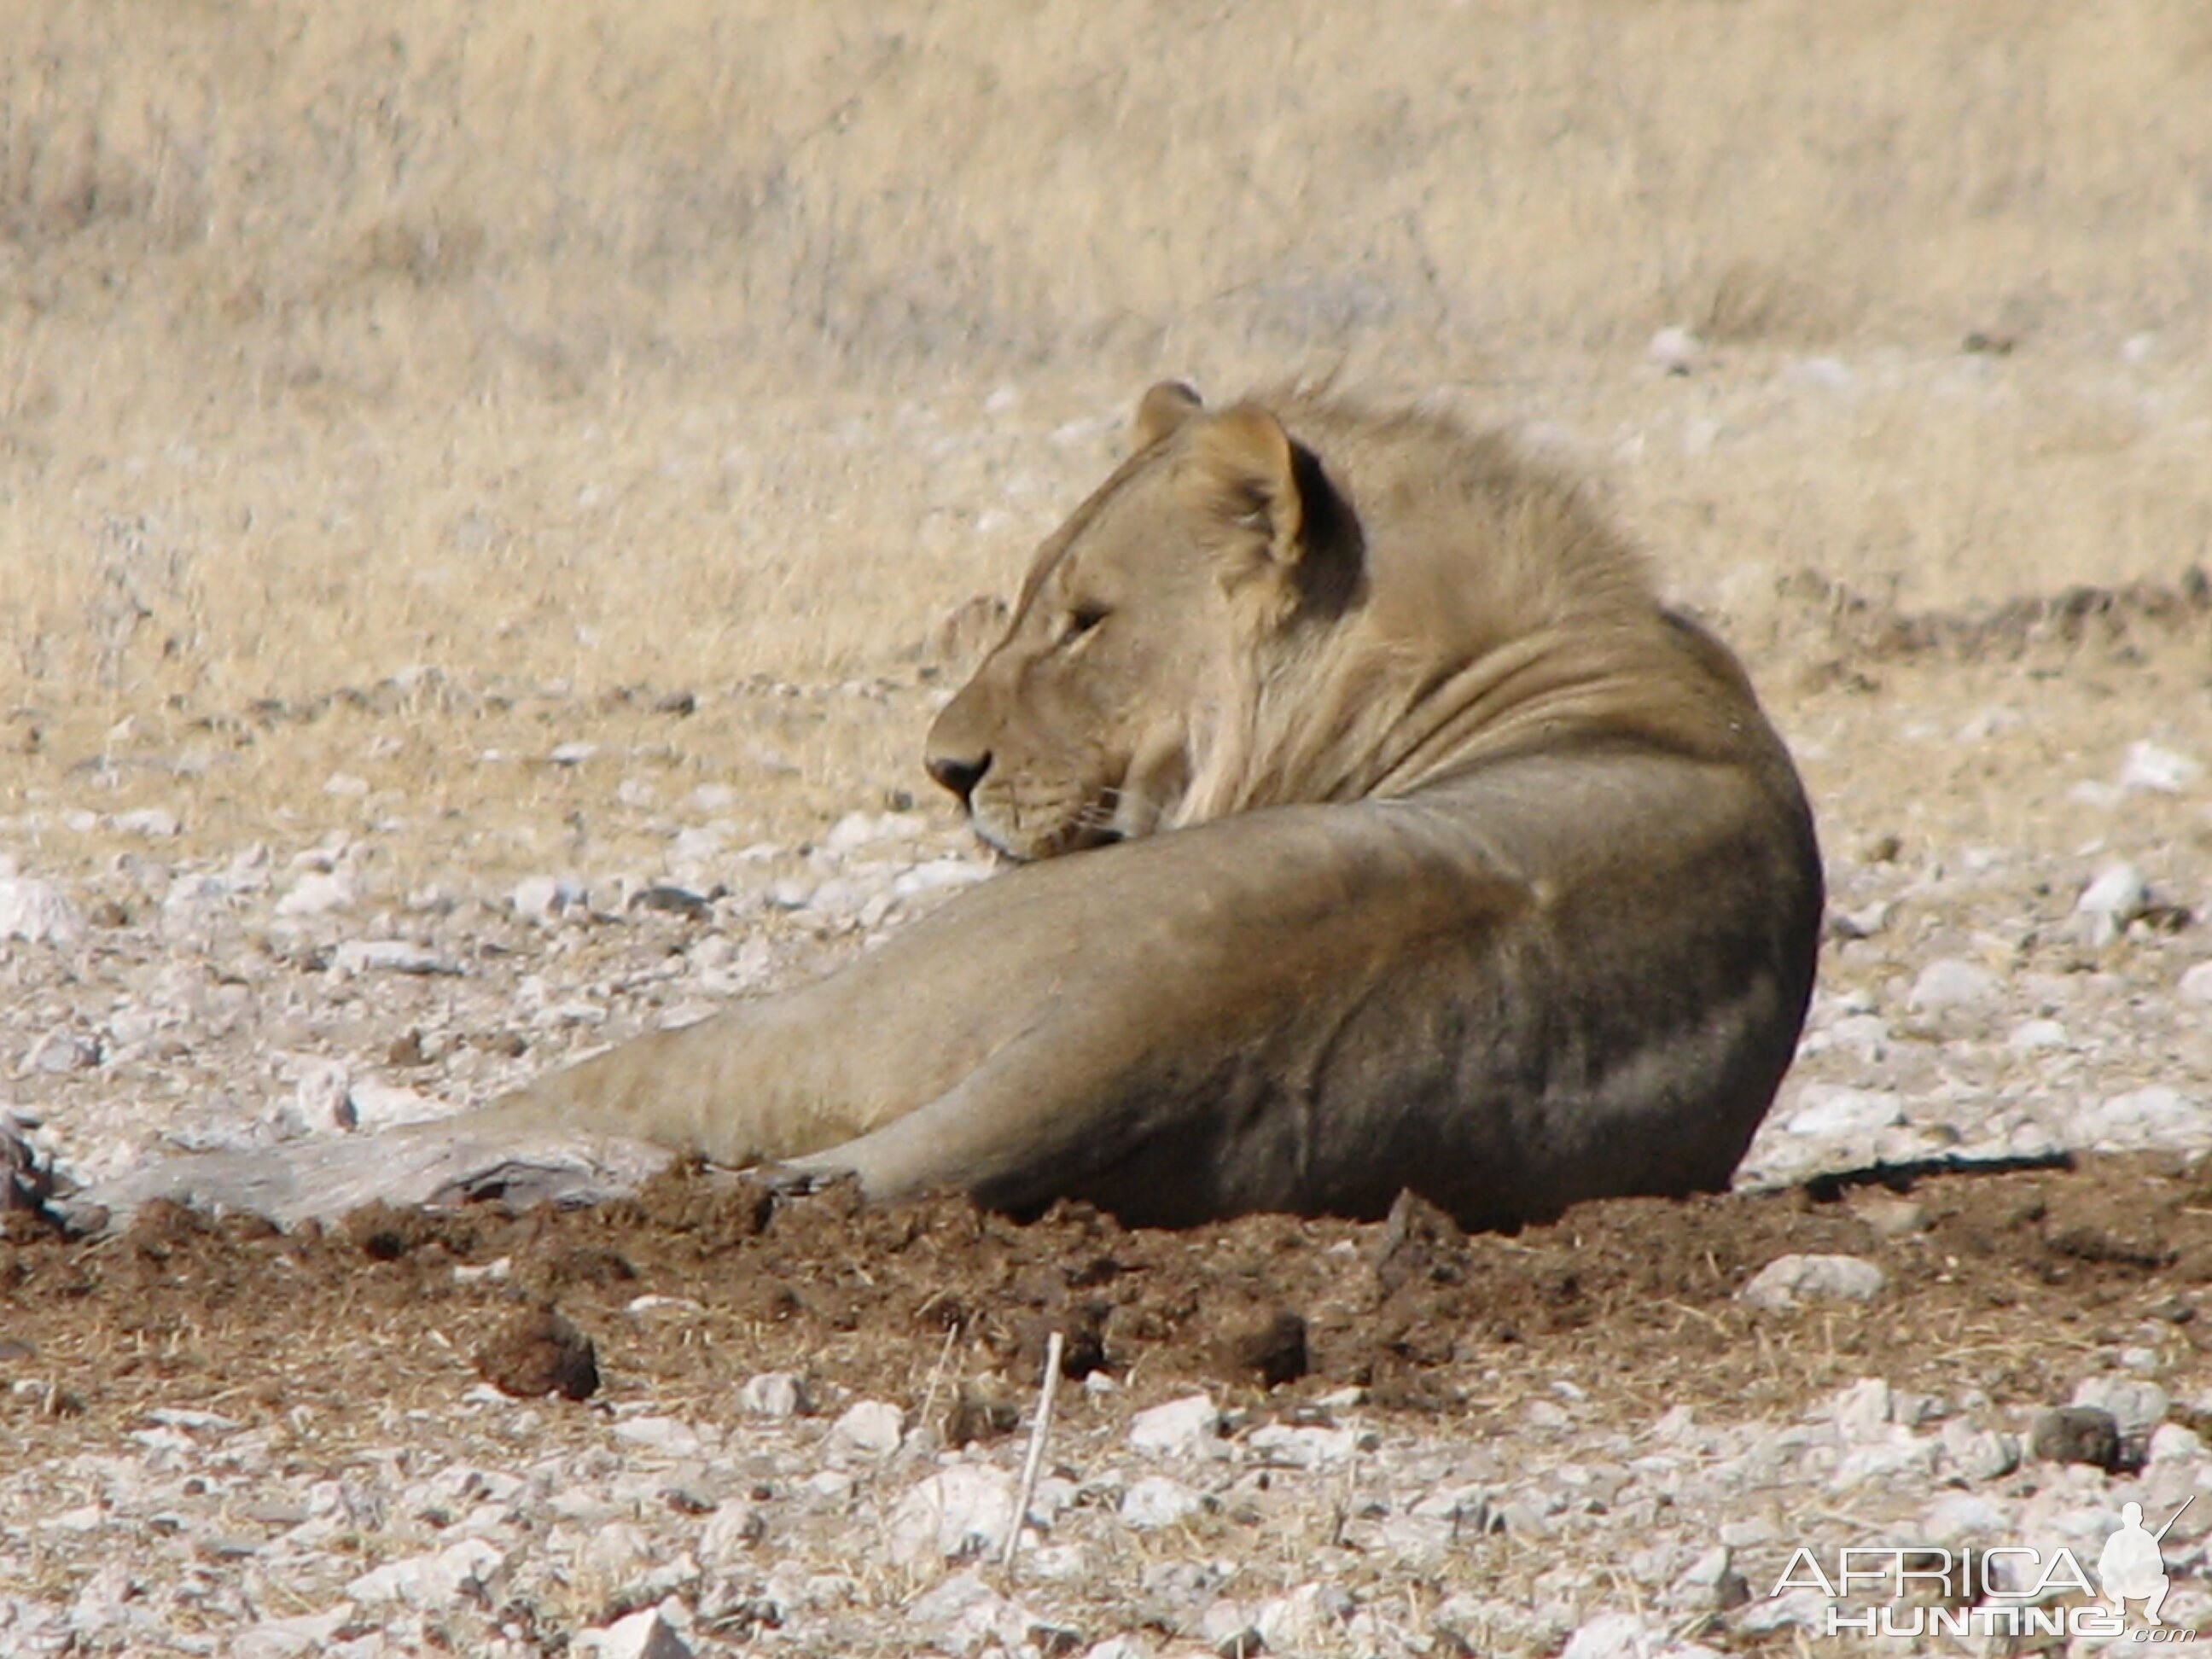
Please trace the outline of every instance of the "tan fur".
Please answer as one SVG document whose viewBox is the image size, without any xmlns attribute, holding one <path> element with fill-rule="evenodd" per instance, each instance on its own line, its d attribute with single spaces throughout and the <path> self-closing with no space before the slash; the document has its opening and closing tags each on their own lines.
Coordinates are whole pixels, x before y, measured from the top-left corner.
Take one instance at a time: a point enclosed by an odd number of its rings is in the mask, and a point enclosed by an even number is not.
<svg viewBox="0 0 2212 1659">
<path fill-rule="evenodd" d="M 1206 412 L 1186 387 L 1156 386 L 1139 407 L 1136 452 L 1040 550 L 1003 639 L 935 723 L 927 764 L 967 801 L 977 833 L 1023 865 L 961 896 L 836 975 L 588 1060 L 446 1131 L 483 1143 L 557 1129 L 642 1139 L 738 1165 L 780 1161 L 814 1175 L 853 1170 L 876 1197 L 952 1185 L 1015 1211 L 1086 1196 L 1136 1221 L 1179 1224 L 1258 1208 L 1375 1215 L 1410 1187 L 1474 1224 L 1536 1219 L 1588 1195 L 1705 1190 L 1725 1185 L 1790 1059 L 1810 988 L 1822 891 L 1812 823 L 1792 767 L 1727 649 L 1656 602 L 1641 563 L 1577 491 L 1492 435 L 1328 398 L 1285 394 Z"/>
<path fill-rule="evenodd" d="M 979 835 L 1027 867 L 961 897 L 842 974 L 688 1031 L 650 1038 L 540 1085 L 517 1109 L 668 1141 L 735 1163 L 783 1158 L 818 1171 L 852 1169 L 878 1195 L 955 1184 L 1016 1209 L 1079 1194 L 1143 1219 L 1179 1222 L 1258 1206 L 1372 1213 L 1413 1186 L 1474 1222 L 1525 1219 L 1594 1193 L 1686 1191 L 1724 1185 L 1790 1059 L 1811 981 L 1821 883 L 1810 820 L 1791 767 L 1726 649 L 1656 603 L 1641 563 L 1573 486 L 1522 460 L 1506 441 L 1424 416 L 1291 394 L 1206 413 L 1185 387 L 1156 386 L 1139 406 L 1136 453 L 1040 550 L 1004 639 L 938 720 L 927 748 L 931 771 L 965 796 Z"/>
</svg>

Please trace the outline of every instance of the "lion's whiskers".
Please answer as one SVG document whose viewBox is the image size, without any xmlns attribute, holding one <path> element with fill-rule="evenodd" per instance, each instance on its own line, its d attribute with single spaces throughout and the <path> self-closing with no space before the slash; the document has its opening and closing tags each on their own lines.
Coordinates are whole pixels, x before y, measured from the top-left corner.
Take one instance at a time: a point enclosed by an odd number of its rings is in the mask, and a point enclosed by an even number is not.
<svg viewBox="0 0 2212 1659">
<path fill-rule="evenodd" d="M 1140 791 L 1116 786 L 1105 786 L 1095 800 L 1086 802 L 1077 816 L 1077 828 L 1085 832 L 1105 832 L 1118 839 L 1128 839 L 1151 833 L 1158 826 L 1159 811 Z"/>
</svg>

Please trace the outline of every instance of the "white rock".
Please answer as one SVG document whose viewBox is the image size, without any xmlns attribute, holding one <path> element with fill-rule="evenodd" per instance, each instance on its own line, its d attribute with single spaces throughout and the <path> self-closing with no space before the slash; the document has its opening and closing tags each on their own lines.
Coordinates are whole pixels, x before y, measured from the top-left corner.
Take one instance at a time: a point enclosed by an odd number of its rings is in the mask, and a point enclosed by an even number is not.
<svg viewBox="0 0 2212 1659">
<path fill-rule="evenodd" d="M 2192 758 L 2146 740 L 2130 744 L 2117 779 L 2120 788 L 2167 793 L 2180 793 L 2203 774 L 2203 768 Z"/>
<path fill-rule="evenodd" d="M 1978 1480 L 1998 1480 L 2014 1472 L 2021 1462 L 2021 1443 L 2015 1435 L 1978 1428 L 1963 1418 L 1945 1422 L 1938 1434 L 1944 1455 L 1959 1474 L 1967 1479 Z"/>
<path fill-rule="evenodd" d="M 356 775 L 337 771 L 329 775 L 323 785 L 324 793 L 337 797 L 362 797 L 368 793 L 370 787 L 368 781 Z"/>
<path fill-rule="evenodd" d="M 2164 1419 L 2170 1402 L 2166 1391 L 2155 1383 L 2110 1373 L 2102 1373 L 2085 1378 L 2074 1391 L 2070 1405 L 2100 1408 L 2112 1414 L 2124 1437 L 2146 1436 Z"/>
<path fill-rule="evenodd" d="M 1814 386 L 1831 392 L 1848 392 L 1856 383 L 1856 376 L 1851 369 L 1840 360 L 1828 356 L 1816 356 L 1801 360 L 1788 366 L 1784 372 L 1785 378 L 1796 385 Z"/>
<path fill-rule="evenodd" d="M 1825 1040 L 1825 1046 L 1844 1048 L 1869 1060 L 1879 1060 L 1886 1054 L 1893 1040 L 1889 1023 L 1875 1014 L 1863 1013 L 1846 1016 L 1838 1019 L 1815 1036 Z"/>
<path fill-rule="evenodd" d="M 769 884 L 763 893 L 763 901 L 772 908 L 785 910 L 797 910 L 807 908 L 816 890 L 816 884 L 802 878 L 782 878 Z"/>
<path fill-rule="evenodd" d="M 2199 962 L 2184 972 L 2178 984 L 2178 994 L 2185 1000 L 2212 1005 L 2212 961 Z"/>
<path fill-rule="evenodd" d="M 1292 1654 L 1317 1651 L 1328 1643 L 1338 1627 L 1356 1608 L 1352 1597 L 1338 1586 L 1311 1580 L 1261 1604 L 1253 1621 L 1268 1652 Z"/>
<path fill-rule="evenodd" d="M 702 1562 L 710 1566 L 726 1565 L 750 1550 L 765 1534 L 765 1519 L 752 1503 L 741 1499 L 730 1499 L 719 1504 L 702 1526 L 696 1547 Z"/>
<path fill-rule="evenodd" d="M 825 1449 L 834 1461 L 839 1454 L 869 1459 L 881 1459 L 897 1450 L 903 1433 L 905 1415 L 900 1407 L 887 1401 L 864 1400 L 851 1406 L 834 1422 L 826 1438 Z"/>
<path fill-rule="evenodd" d="M 611 1583 L 618 1583 L 653 1564 L 655 1559 L 651 1540 L 642 1528 L 629 1521 L 611 1521 L 597 1528 L 577 1553 L 578 1567 Z"/>
<path fill-rule="evenodd" d="M 823 844 L 830 852 L 842 854 L 878 841 L 917 836 L 925 827 L 925 822 L 919 816 L 890 812 L 877 815 L 857 811 L 842 817 L 825 836 Z"/>
<path fill-rule="evenodd" d="M 994 1638 L 1000 1649 L 1018 1645 L 1030 1624 L 1024 1611 L 1017 1604 L 998 1595 L 975 1571 L 956 1572 L 908 1602 L 902 1612 L 902 1626 L 917 1632 L 927 1632 L 930 1646 L 960 1655 L 973 1652 Z"/>
<path fill-rule="evenodd" d="M 298 1659 L 299 1656 L 321 1655 L 330 1650 L 337 1632 L 352 1620 L 356 1610 L 351 1601 L 340 1601 L 322 1613 L 264 1621 L 241 1629 L 229 1642 L 227 1649 L 232 1659 Z"/>
<path fill-rule="evenodd" d="M 1626 1613 L 1611 1613 L 1599 1615 L 1577 1627 L 1570 1637 L 1559 1659 L 1651 1659 L 1665 1644 L 1664 1632 L 1647 1624 L 1640 1615 Z"/>
<path fill-rule="evenodd" d="M 172 1012 L 153 1008 L 126 1006 L 117 1009 L 107 1019 L 105 1030 L 109 1048 L 119 1048 L 143 1042 L 164 1028 L 180 1023 L 180 1016 Z"/>
<path fill-rule="evenodd" d="M 578 1646 L 596 1659 L 692 1659 L 693 1650 L 658 1607 L 641 1610 L 624 1616 L 600 1631 L 583 1632 Z"/>
<path fill-rule="evenodd" d="M 98 1066 L 100 1057 L 99 1045 L 94 1039 L 74 1031 L 51 1030 L 33 1043 L 22 1060 L 25 1072 L 56 1075 Z"/>
<path fill-rule="evenodd" d="M 275 903 L 275 914 L 280 916 L 312 916 L 350 908 L 357 902 L 358 892 L 349 876 L 337 872 L 311 871 L 301 876 Z"/>
<path fill-rule="evenodd" d="M 1874 938 L 1886 929 L 1893 917 L 1894 908 L 1893 901 L 1882 900 L 1871 902 L 1855 910 L 1838 908 L 1832 912 L 1831 927 L 1837 936 L 1846 940 Z"/>
<path fill-rule="evenodd" d="M 563 767 L 574 767 L 581 765 L 592 759 L 599 752 L 599 744 L 582 739 L 561 743 L 549 751 L 547 758 L 550 764 Z"/>
<path fill-rule="evenodd" d="M 1785 1127 L 1793 1134 L 1840 1140 L 1869 1134 L 1906 1121 L 1903 1101 L 1899 1093 L 1815 1084 L 1807 1085 L 1800 1093 L 1798 1108 L 1788 1119 Z"/>
<path fill-rule="evenodd" d="M 1933 1437 L 1917 1436 L 1900 1425 L 1892 1425 L 1883 1437 L 1851 1445 L 1831 1468 L 1827 1483 L 1831 1490 L 1840 1492 L 1877 1480 L 1892 1488 L 1905 1479 L 1918 1480 L 1933 1474 L 1940 1457 L 1940 1444 Z"/>
<path fill-rule="evenodd" d="M 2134 866 L 2121 863 L 2106 868 L 2087 885 L 2076 902 L 2074 921 L 2076 935 L 2092 947 L 2101 947 L 2117 938 L 2132 920 L 2142 914 L 2149 900 L 2148 886 Z"/>
<path fill-rule="evenodd" d="M 1150 1646 L 1135 1638 L 1128 1636 L 1114 1636 L 1093 1644 L 1085 1650 L 1080 1659 L 1152 1659 L 1152 1650 Z"/>
<path fill-rule="evenodd" d="M 1073 1506 L 1081 1492 L 1074 1482 L 1060 1476 L 1045 1475 L 1036 1481 L 1024 1519 L 1048 1524 L 1064 1510 Z"/>
<path fill-rule="evenodd" d="M 1817 1587 L 1794 1588 L 1784 1595 L 1755 1601 L 1738 1612 L 1733 1622 L 1737 1629 L 1763 1634 L 1793 1624 L 1814 1632 L 1822 1630 L 1832 1601 Z"/>
<path fill-rule="evenodd" d="M 1789 1255 L 1771 1262 L 1737 1293 L 1741 1299 L 1770 1310 L 1789 1309 L 1803 1301 L 1826 1299 L 1867 1301 L 1880 1294 L 1886 1285 L 1886 1275 L 1876 1264 L 1861 1258 L 1838 1255 Z"/>
<path fill-rule="evenodd" d="M 2075 909 L 2080 913 L 2107 915 L 2122 924 L 2142 914 L 2148 897 L 2148 886 L 2139 871 L 2132 864 L 2120 863 L 2107 867 L 2088 884 L 2077 900 Z"/>
<path fill-rule="evenodd" d="M 581 909 L 587 902 L 587 890 L 583 883 L 573 876 L 534 876 L 520 881 L 511 893 L 510 902 L 513 911 L 519 918 L 542 923 L 550 923 L 572 909 Z"/>
<path fill-rule="evenodd" d="M 35 944 L 73 945 L 82 939 L 87 927 L 81 912 L 58 885 L 43 879 L 11 876 L 0 878 L 0 939 L 15 939 Z"/>
<path fill-rule="evenodd" d="M 2071 1041 L 2066 1028 L 2056 1020 L 2046 1018 L 2032 1018 L 2015 1024 L 2008 1034 L 2007 1043 L 2014 1051 L 2027 1053 L 2046 1049 L 2063 1049 L 2070 1046 Z"/>
<path fill-rule="evenodd" d="M 1358 1450 L 1358 1431 L 1351 1428 L 1327 1428 L 1277 1424 L 1257 1428 L 1245 1440 L 1250 1451 L 1265 1462 L 1278 1466 L 1307 1468 L 1333 1467 L 1351 1459 Z"/>
<path fill-rule="evenodd" d="M 204 933 L 230 908 L 235 894 L 240 890 L 230 877 L 205 873 L 180 876 L 173 880 L 161 902 L 161 928 L 166 936 Z"/>
<path fill-rule="evenodd" d="M 1704 1550 L 1669 1587 L 1667 1601 L 1674 1607 L 1703 1613 L 1728 1612 L 1750 1600 L 1748 1583 L 1733 1564 L 1733 1551 L 1723 1542 Z"/>
<path fill-rule="evenodd" d="M 1203 1650 L 1217 1655 L 1242 1656 L 1261 1652 L 1265 1645 L 1256 1626 L 1255 1609 L 1249 1602 L 1221 1597 L 1205 1606 L 1197 1616 L 1195 1633 Z"/>
<path fill-rule="evenodd" d="M 892 897 L 905 899 L 932 892 L 950 890 L 979 883 L 994 874 L 993 866 L 976 860 L 962 858 L 948 858 L 925 861 L 902 873 L 894 880 L 890 890 Z"/>
<path fill-rule="evenodd" d="M 356 1131 L 365 1133 L 439 1119 L 449 1115 L 448 1108 L 439 1102 L 402 1086 L 365 1078 L 351 1084 L 347 1096 Z"/>
<path fill-rule="evenodd" d="M 543 1006 L 532 1017 L 533 1024 L 542 1028 L 555 1028 L 572 1026 L 590 1028 L 604 1024 L 608 1018 L 607 1011 L 599 1005 L 581 1000 L 571 1000 Z"/>
<path fill-rule="evenodd" d="M 380 939 L 377 940 L 349 940 L 340 943 L 332 953 L 331 966 L 341 976 L 350 977 L 379 971 L 426 975 L 455 972 L 455 966 L 429 948 L 404 940 Z"/>
<path fill-rule="evenodd" d="M 2206 1115 L 2191 1098 L 2166 1085 L 2154 1085 L 2110 1097 L 2078 1113 L 2074 1129 L 2079 1142 L 2101 1151 L 2136 1150 L 2153 1146 L 2201 1144 L 2206 1126 Z"/>
<path fill-rule="evenodd" d="M 131 1613 L 125 1604 L 143 1588 L 134 1583 L 129 1561 L 112 1558 L 99 1567 L 76 1594 L 69 1607 L 70 1628 L 84 1635 L 94 1635 L 130 1624 Z"/>
<path fill-rule="evenodd" d="M 2180 1424 L 2162 1422 L 2151 1432 L 2148 1449 L 2148 1461 L 2152 1462 L 2189 1462 L 2202 1458 L 2205 1453 L 2204 1443 L 2197 1433 Z"/>
<path fill-rule="evenodd" d="M 1944 1495 L 1930 1506 L 1920 1524 L 1927 1542 L 1947 1547 L 1970 1540 L 2002 1539 L 2014 1524 L 2008 1510 L 1984 1497 L 1973 1493 L 1959 1492 Z"/>
<path fill-rule="evenodd" d="M 350 1099 L 351 1078 L 348 1066 L 343 1061 L 309 1055 L 291 1061 L 296 1073 L 293 1103 L 303 1123 L 311 1130 L 326 1132 L 354 1129 L 359 1118 Z"/>
<path fill-rule="evenodd" d="M 484 1594 L 502 1566 L 501 1552 L 483 1538 L 466 1538 L 441 1551 L 400 1559 L 355 1577 L 346 1587 L 345 1595 L 357 1601 L 402 1601 L 427 1611 L 452 1607 L 465 1596 Z"/>
<path fill-rule="evenodd" d="M 1140 1528 L 1156 1529 L 1175 1525 L 1200 1510 L 1204 1500 L 1198 1492 L 1168 1477 L 1154 1475 L 1139 1480 L 1124 1491 L 1118 1511 L 1124 1522 Z"/>
<path fill-rule="evenodd" d="M 1208 1395 L 1196 1395 L 1178 1399 L 1136 1414 L 1131 1420 L 1127 1440 L 1134 1449 L 1158 1455 L 1192 1455 L 1207 1448 L 1216 1437 L 1220 1421 L 1219 1411 Z"/>
<path fill-rule="evenodd" d="M 1999 984 L 1996 975 L 1980 965 L 1957 958 L 1939 958 L 1928 963 L 1917 977 L 1907 1000 L 1912 1009 L 1924 1011 L 1972 1006 L 1990 1000 L 1998 993 Z"/>
<path fill-rule="evenodd" d="M 1686 374 L 1692 373 L 1700 362 L 1704 349 L 1702 341 L 1689 329 L 1677 325 L 1664 327 L 1656 331 L 1647 344 L 1646 354 L 1648 359 L 1670 374 Z"/>
<path fill-rule="evenodd" d="M 1875 1430 L 1886 1431 L 1893 1417 L 1893 1395 L 1890 1385 L 1884 1378 L 1864 1378 L 1838 1393 L 1832 1401 L 1832 1414 L 1839 1431 L 1848 1438 L 1863 1437 Z"/>
<path fill-rule="evenodd" d="M 677 1418 L 660 1415 L 647 1415 L 621 1420 L 614 1425 L 614 1437 L 628 1445 L 646 1449 L 670 1457 L 684 1458 L 696 1456 L 703 1448 L 701 1436 L 690 1425 Z"/>
<path fill-rule="evenodd" d="M 751 1415 L 778 1419 L 798 1416 L 809 1407 L 803 1380 L 790 1372 L 767 1372 L 750 1376 L 740 1389 L 738 1401 L 740 1409 Z"/>
<path fill-rule="evenodd" d="M 890 1559 L 895 1565 L 912 1566 L 927 1561 L 988 1553 L 1002 1547 L 1014 1516 L 1015 1481 L 1012 1474 L 982 1465 L 957 1462 L 918 1483 L 903 1495 L 893 1509 L 886 1526 Z"/>
<path fill-rule="evenodd" d="M 115 833 L 149 839 L 172 838 L 181 833 L 182 825 L 175 814 L 163 809 L 151 807 L 131 810 L 115 815 L 108 820 L 109 826 Z"/>
<path fill-rule="evenodd" d="M 860 884 L 840 877 L 822 882 L 812 889 L 803 907 L 833 920 L 847 917 L 859 911 L 867 902 L 871 896 Z"/>
</svg>

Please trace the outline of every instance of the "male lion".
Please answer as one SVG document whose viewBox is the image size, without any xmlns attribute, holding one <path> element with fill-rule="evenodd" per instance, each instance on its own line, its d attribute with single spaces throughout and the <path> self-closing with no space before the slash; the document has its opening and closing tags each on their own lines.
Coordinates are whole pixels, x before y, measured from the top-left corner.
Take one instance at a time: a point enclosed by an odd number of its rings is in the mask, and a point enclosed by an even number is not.
<svg viewBox="0 0 2212 1659">
<path fill-rule="evenodd" d="M 1015 1212 L 1084 1197 L 1135 1224 L 1184 1224 L 1259 1209 L 1376 1217 L 1408 1188 L 1474 1227 L 1549 1218 L 1578 1199 L 1723 1188 L 1790 1064 L 1814 975 L 1822 881 L 1812 820 L 1792 764 L 1726 648 L 1655 599 L 1642 564 L 1579 494 L 1492 435 L 1300 393 L 1206 410 L 1186 387 L 1160 386 L 1139 405 L 1134 452 L 1039 550 L 1004 637 L 935 723 L 926 764 L 1012 867 L 819 981 L 614 1048 L 474 1115 L 368 1143 L 174 1162 L 88 1198 L 125 1206 L 158 1189 L 286 1216 L 511 1176 L 556 1139 L 573 1157 L 579 1132 L 817 1176 L 851 1171 L 878 1199 L 951 1186 Z"/>
</svg>

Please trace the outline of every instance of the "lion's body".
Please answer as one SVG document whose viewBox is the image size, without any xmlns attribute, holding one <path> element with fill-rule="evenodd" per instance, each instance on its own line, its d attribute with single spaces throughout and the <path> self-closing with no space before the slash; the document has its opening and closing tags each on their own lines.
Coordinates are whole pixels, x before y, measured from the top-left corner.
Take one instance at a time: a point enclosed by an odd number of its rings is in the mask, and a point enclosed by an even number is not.
<svg viewBox="0 0 2212 1659">
<path fill-rule="evenodd" d="M 1525 1220 L 1590 1195 L 1724 1187 L 1790 1060 L 1812 977 L 1821 885 L 1810 819 L 1790 763 L 1727 652 L 1654 601 L 1639 568 L 1570 489 L 1443 423 L 1296 401 L 1278 408 L 1292 442 L 1299 549 L 1267 551 L 1288 511 L 1242 429 L 1226 454 L 1205 448 L 1215 416 L 1182 409 L 1042 553 L 1006 639 L 939 723 L 932 768 L 963 788 L 988 839 L 1031 858 L 1130 838 L 1011 871 L 954 901 L 836 975 L 683 1031 L 647 1038 L 540 1083 L 509 1111 L 693 1149 L 720 1161 L 855 1170 L 871 1194 L 957 1185 L 1015 1210 L 1085 1196 L 1133 1220 L 1181 1224 L 1257 1208 L 1375 1215 L 1410 1187 L 1472 1224 Z M 1108 630 L 1126 623 L 1127 675 L 1103 662 Z"/>
<path fill-rule="evenodd" d="M 1298 397 L 1210 414 L 1179 388 L 1155 388 L 1140 411 L 1139 450 L 1041 550 L 1006 636 L 932 732 L 929 769 L 965 799 L 981 836 L 1025 863 L 957 897 L 837 974 L 692 1027 L 629 1042 L 450 1127 L 482 1145 L 552 1130 L 641 1139 L 727 1163 L 854 1172 L 875 1197 L 954 1186 L 1014 1211 L 1089 1197 L 1133 1221 L 1181 1224 L 1260 1208 L 1374 1216 L 1411 1188 L 1473 1225 L 1540 1218 L 1585 1197 L 1724 1187 L 1790 1062 L 1811 986 L 1822 890 L 1812 823 L 1791 764 L 1725 648 L 1656 603 L 1639 563 L 1572 490 L 1487 435 Z"/>
</svg>

